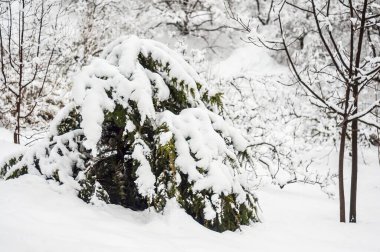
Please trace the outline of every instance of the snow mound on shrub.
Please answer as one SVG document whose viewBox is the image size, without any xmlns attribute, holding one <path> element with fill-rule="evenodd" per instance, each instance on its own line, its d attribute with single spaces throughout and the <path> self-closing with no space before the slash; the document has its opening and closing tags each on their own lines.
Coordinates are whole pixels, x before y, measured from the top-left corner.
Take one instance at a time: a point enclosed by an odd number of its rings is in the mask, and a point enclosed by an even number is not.
<svg viewBox="0 0 380 252">
<path fill-rule="evenodd" d="M 78 191 L 78 196 L 90 203 L 110 202 L 137 210 L 143 210 L 151 206 L 161 212 L 172 197 L 196 220 L 207 227 L 218 231 L 233 230 L 258 220 L 256 208 L 256 197 L 250 192 L 242 161 L 248 143 L 234 127 L 224 120 L 220 94 L 211 92 L 205 83 L 185 60 L 161 43 L 132 36 L 118 39 L 105 48 L 100 58 L 96 58 L 75 77 L 72 93 L 72 101 L 54 119 L 50 133 L 45 142 L 21 155 L 14 158 L 3 165 L 2 172 L 6 178 L 14 178 L 26 173 L 41 174 L 48 179 L 53 179 Z"/>
</svg>

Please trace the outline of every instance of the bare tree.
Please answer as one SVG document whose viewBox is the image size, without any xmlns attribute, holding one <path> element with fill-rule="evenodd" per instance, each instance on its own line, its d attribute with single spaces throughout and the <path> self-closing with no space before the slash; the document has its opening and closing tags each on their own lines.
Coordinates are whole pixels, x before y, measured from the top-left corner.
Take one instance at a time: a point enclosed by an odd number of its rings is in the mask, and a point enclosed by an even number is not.
<svg viewBox="0 0 380 252">
<path fill-rule="evenodd" d="M 136 27 L 141 28 L 140 20 L 134 17 L 136 5 L 138 1 L 132 0 L 128 1 L 122 0 L 66 0 L 65 10 L 77 21 L 71 25 L 73 32 L 73 37 L 71 42 L 67 46 L 73 59 L 72 66 L 68 71 L 74 72 L 78 70 L 73 68 L 79 67 L 88 63 L 92 57 L 99 55 L 106 43 L 123 35 L 131 34 L 140 34 L 136 31 Z"/>
<path fill-rule="evenodd" d="M 21 131 L 24 126 L 32 124 L 37 116 L 41 117 L 41 120 L 50 120 L 52 116 L 47 109 L 41 112 L 36 113 L 43 104 L 42 100 L 47 98 L 58 81 L 50 76 L 58 53 L 57 46 L 58 41 L 54 34 L 58 26 L 58 17 L 60 13 L 60 5 L 54 1 L 40 0 L 42 1 L 24 0 L 6 0 L 0 2 L 0 57 L 1 71 L 0 78 L 2 93 L 2 105 L 0 117 L 2 123 L 9 127 L 14 127 L 14 143 L 20 143 Z"/>
<path fill-rule="evenodd" d="M 277 6 L 278 10 L 276 20 L 279 30 L 278 40 L 266 40 L 259 36 L 250 36 L 249 41 L 273 50 L 284 52 L 295 80 L 305 89 L 312 99 L 313 103 L 331 113 L 336 114 L 340 120 L 341 129 L 339 151 L 339 188 L 340 210 L 340 221 L 345 222 L 344 173 L 344 161 L 347 137 L 351 138 L 352 158 L 352 170 L 349 222 L 356 222 L 357 175 L 358 171 L 358 142 L 359 122 L 368 126 L 378 128 L 380 125 L 373 120 L 374 111 L 380 104 L 380 100 L 375 100 L 368 105 L 368 97 L 359 104 L 360 98 L 367 90 L 374 90 L 378 82 L 380 71 L 380 63 L 373 41 L 379 41 L 379 23 L 380 11 L 374 0 L 361 0 L 354 3 L 350 0 L 341 0 L 335 1 L 331 0 L 317 1 L 313 0 L 303 1 L 284 0 L 279 2 Z M 305 39 L 305 32 L 295 33 L 289 28 L 294 20 L 284 23 L 283 17 L 286 12 L 298 13 L 297 18 L 302 18 L 308 24 L 311 19 L 313 26 L 308 32 L 313 34 L 312 40 L 315 45 L 313 58 L 300 59 L 295 52 L 295 42 Z M 243 20 L 229 9 L 230 16 L 236 21 L 248 32 L 252 31 L 250 23 Z M 351 131 L 347 128 L 351 123 Z"/>
<path fill-rule="evenodd" d="M 166 17 L 163 21 L 156 25 L 159 25 L 173 26 L 179 31 L 181 35 L 187 35 L 191 34 L 196 35 L 202 32 L 210 32 L 222 30 L 230 27 L 224 24 L 217 23 L 218 15 L 222 14 L 215 10 L 216 5 L 209 1 L 191 0 L 160 0 L 158 1 L 153 1 L 152 7 L 156 9 Z"/>
</svg>

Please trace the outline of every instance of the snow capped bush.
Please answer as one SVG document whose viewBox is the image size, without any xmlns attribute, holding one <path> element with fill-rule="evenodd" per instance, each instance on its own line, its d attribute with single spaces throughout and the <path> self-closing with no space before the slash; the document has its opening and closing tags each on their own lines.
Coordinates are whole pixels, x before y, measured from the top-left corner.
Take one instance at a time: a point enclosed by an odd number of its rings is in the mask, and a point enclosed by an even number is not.
<svg viewBox="0 0 380 252">
<path fill-rule="evenodd" d="M 103 202 L 123 205 L 134 210 L 143 210 L 152 206 L 156 211 L 162 211 L 169 199 L 174 198 L 185 211 L 201 224 L 216 231 L 235 230 L 258 220 L 256 204 L 257 199 L 249 190 L 245 173 L 240 161 L 248 144 L 238 131 L 224 120 L 220 93 L 213 93 L 208 90 L 204 82 L 185 60 L 162 44 L 151 40 L 140 39 L 136 37 L 122 37 L 106 47 L 100 57 L 95 59 L 76 76 L 72 93 L 72 101 L 58 114 L 53 122 L 50 134 L 44 143 L 38 145 L 3 164 L 1 174 L 6 178 L 14 178 L 26 173 L 40 174 L 77 190 L 78 196 L 87 202 L 97 204 Z"/>
</svg>

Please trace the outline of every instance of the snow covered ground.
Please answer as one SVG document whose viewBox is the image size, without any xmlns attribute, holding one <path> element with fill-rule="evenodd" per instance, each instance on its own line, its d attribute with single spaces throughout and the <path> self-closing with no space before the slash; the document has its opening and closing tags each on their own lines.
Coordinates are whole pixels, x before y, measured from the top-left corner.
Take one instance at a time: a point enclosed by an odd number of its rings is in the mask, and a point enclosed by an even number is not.
<svg viewBox="0 0 380 252">
<path fill-rule="evenodd" d="M 94 206 L 86 204 L 69 191 L 54 183 L 50 183 L 37 176 L 26 175 L 18 179 L 5 181 L 0 180 L 0 251 L 10 252 L 37 251 L 35 252 L 54 251 L 138 251 L 261 251 L 380 251 L 380 200 L 380 169 L 377 164 L 375 153 L 367 153 L 372 159 L 365 160 L 373 166 L 361 166 L 359 181 L 358 208 L 358 224 L 342 224 L 338 222 L 338 199 L 328 199 L 317 186 L 303 185 L 291 185 L 282 190 L 269 186 L 260 189 L 258 193 L 262 210 L 263 222 L 249 227 L 244 227 L 242 231 L 219 233 L 208 230 L 194 221 L 173 203 L 165 211 L 163 215 L 152 211 L 135 212 L 116 205 Z M 17 150 L 17 146 L 1 140 L 0 145 L 0 157 Z"/>
<path fill-rule="evenodd" d="M 316 186 L 297 184 L 290 185 L 281 190 L 277 187 L 267 185 L 259 189 L 258 194 L 262 211 L 262 223 L 255 224 L 236 232 L 215 233 L 198 224 L 173 202 L 165 210 L 164 214 L 158 214 L 153 211 L 135 212 L 116 205 L 93 206 L 85 203 L 63 187 L 36 176 L 26 175 L 18 179 L 5 181 L 0 180 L 0 252 L 58 252 L 79 251 L 83 252 L 152 251 L 195 251 L 219 252 L 248 251 L 290 251 L 294 252 L 305 251 L 380 252 L 380 169 L 375 151 L 364 153 L 366 166 L 361 162 L 359 174 L 358 195 L 358 224 L 342 224 L 338 222 L 338 199 L 330 199 Z M 284 71 L 282 67 L 277 67 L 267 55 L 248 47 L 237 51 L 222 64 L 217 65 L 214 71 L 227 77 L 254 69 L 251 75 L 271 73 L 275 70 L 280 73 Z M 9 154 L 21 148 L 11 143 L 12 133 L 0 129 L 0 159 Z M 331 153 L 328 165 L 336 169 L 336 153 Z M 346 173 L 346 198 L 348 204 L 349 198 L 349 168 Z M 318 162 L 323 170 L 328 163 Z M 258 55 L 251 59 L 249 55 Z M 236 65 L 239 60 L 242 64 Z"/>
<path fill-rule="evenodd" d="M 215 65 L 212 70 L 213 74 L 223 79 L 227 79 L 231 77 L 242 76 L 248 77 L 260 75 L 261 76 L 277 74 L 284 74 L 289 73 L 288 68 L 279 64 L 269 55 L 268 51 L 263 48 L 258 47 L 250 45 L 244 45 L 246 46 L 239 47 L 232 52 L 230 56 Z"/>
</svg>

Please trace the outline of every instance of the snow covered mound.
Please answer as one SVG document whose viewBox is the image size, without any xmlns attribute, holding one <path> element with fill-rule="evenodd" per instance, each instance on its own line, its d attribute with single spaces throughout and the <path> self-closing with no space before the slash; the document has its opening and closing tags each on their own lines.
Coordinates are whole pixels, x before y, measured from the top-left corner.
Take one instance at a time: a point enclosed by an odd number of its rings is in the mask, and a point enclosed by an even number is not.
<svg viewBox="0 0 380 252">
<path fill-rule="evenodd" d="M 226 122 L 223 117 L 221 94 L 210 92 L 204 82 L 187 62 L 174 52 L 161 43 L 131 36 L 120 38 L 106 47 L 100 58 L 96 58 L 77 75 L 72 92 L 73 100 L 55 118 L 49 137 L 44 143 L 10 159 L 1 166 L 5 178 L 15 178 L 27 173 L 43 175 L 77 191 L 80 198 L 93 204 L 114 203 L 136 210 L 142 210 L 152 207 L 158 211 L 162 211 L 170 199 L 175 199 L 184 210 L 201 224 L 216 231 L 235 230 L 243 225 L 258 221 L 256 206 L 257 199 L 250 191 L 241 161 L 245 155 L 247 143 L 235 128 Z"/>
<path fill-rule="evenodd" d="M 219 79 L 230 79 L 233 77 L 237 77 L 241 76 L 248 77 L 279 75 L 283 74 L 286 75 L 290 74 L 288 68 L 276 62 L 270 55 L 268 51 L 263 48 L 250 45 L 246 45 L 243 47 L 241 47 L 234 50 L 229 57 L 212 67 L 211 72 L 214 75 Z"/>
<path fill-rule="evenodd" d="M 7 143 L 12 143 L 13 141 L 13 136 L 12 132 L 11 132 L 8 130 L 4 128 L 0 127 L 0 141 L 9 142 Z"/>
<path fill-rule="evenodd" d="M 263 209 L 265 218 L 263 222 L 252 227 L 243 227 L 241 232 L 229 232 L 219 233 L 213 232 L 199 225 L 172 201 L 168 202 L 163 215 L 148 210 L 137 212 L 114 205 L 94 206 L 83 202 L 52 181 L 46 181 L 39 176 L 26 175 L 14 180 L 0 181 L 0 251 L 11 252 L 66 252 L 70 251 L 91 252 L 122 252 L 129 251 L 150 252 L 155 251 L 176 252 L 180 251 L 193 252 L 250 252 L 254 251 L 283 252 L 375 252 L 380 251 L 378 239 L 380 232 L 380 203 L 377 199 L 380 192 L 380 170 L 376 163 L 377 153 L 373 152 L 370 161 L 374 165 L 364 168 L 359 179 L 360 185 L 358 209 L 361 217 L 357 224 L 342 224 L 337 221 L 338 211 L 338 202 L 327 198 L 317 187 L 301 184 L 294 184 L 282 190 L 269 185 L 259 189 L 260 204 Z"/>
</svg>

